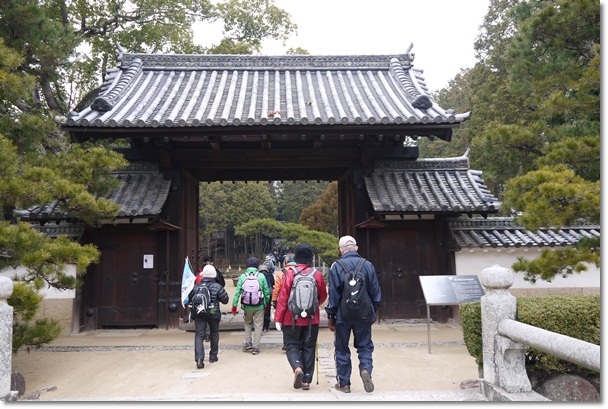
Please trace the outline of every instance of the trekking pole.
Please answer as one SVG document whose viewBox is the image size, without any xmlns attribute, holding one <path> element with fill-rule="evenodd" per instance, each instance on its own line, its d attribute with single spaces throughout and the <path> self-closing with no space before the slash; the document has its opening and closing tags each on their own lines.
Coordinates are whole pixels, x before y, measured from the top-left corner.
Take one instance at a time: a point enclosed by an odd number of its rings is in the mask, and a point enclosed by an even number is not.
<svg viewBox="0 0 608 409">
<path fill-rule="evenodd" d="M 316 370 L 317 380 L 316 384 L 319 385 L 319 365 L 318 348 L 318 339 L 317 337 L 316 346 Z"/>
</svg>

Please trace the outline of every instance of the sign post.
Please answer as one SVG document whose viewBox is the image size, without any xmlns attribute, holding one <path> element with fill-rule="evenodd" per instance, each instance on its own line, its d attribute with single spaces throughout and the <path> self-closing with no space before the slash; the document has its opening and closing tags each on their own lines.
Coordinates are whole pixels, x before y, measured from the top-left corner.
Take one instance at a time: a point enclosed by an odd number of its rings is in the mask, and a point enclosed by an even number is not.
<svg viewBox="0 0 608 409">
<path fill-rule="evenodd" d="M 478 302 L 484 294 L 483 288 L 480 283 L 477 275 L 455 275 L 437 276 L 419 276 L 427 307 L 428 354 L 431 354 L 430 315 L 430 305 L 456 305 L 469 302 Z"/>
</svg>

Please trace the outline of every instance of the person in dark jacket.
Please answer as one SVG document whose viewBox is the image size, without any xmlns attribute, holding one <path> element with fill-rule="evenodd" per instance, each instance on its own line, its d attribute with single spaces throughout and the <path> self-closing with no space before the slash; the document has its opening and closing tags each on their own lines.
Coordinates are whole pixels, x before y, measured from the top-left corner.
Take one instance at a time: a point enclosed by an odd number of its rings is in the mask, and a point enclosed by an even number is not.
<svg viewBox="0 0 608 409">
<path fill-rule="evenodd" d="M 223 287 L 225 287 L 225 279 L 222 272 L 214 265 L 214 260 L 212 256 L 206 256 L 203 260 L 204 265 L 210 265 L 214 267 L 216 272 L 216 276 L 215 281 Z M 210 342 L 210 328 L 208 325 L 204 337 L 204 342 Z M 195 281 L 195 285 L 202 281 L 202 274 L 203 268 L 201 268 L 200 273 L 196 276 Z"/>
<path fill-rule="evenodd" d="M 337 382 L 335 386 L 336 390 L 349 394 L 351 390 L 351 374 L 352 368 L 349 344 L 351 331 L 354 337 L 354 345 L 357 350 L 359 362 L 359 372 L 363 382 L 365 391 L 369 393 L 375 389 L 371 377 L 373 366 L 372 354 L 374 349 L 371 327 L 376 320 L 376 315 L 381 299 L 381 292 L 375 268 L 371 262 L 366 259 L 361 269 L 373 308 L 366 320 L 354 321 L 348 321 L 343 318 L 341 307 L 341 302 L 344 276 L 346 272 L 340 263 L 334 262 L 330 268 L 329 277 L 329 301 L 325 309 L 328 319 L 328 328 L 335 333 L 334 345 L 335 349 L 336 375 Z M 355 239 L 350 236 L 342 236 L 339 241 L 340 259 L 350 271 L 354 271 L 358 263 L 363 258 L 357 253 L 358 247 Z"/>
<path fill-rule="evenodd" d="M 216 282 L 216 269 L 211 265 L 206 265 L 201 273 L 202 279 L 200 283 L 196 284 L 188 296 L 191 300 L 196 290 L 196 286 L 204 284 L 209 290 L 211 300 L 214 310 L 210 317 L 195 318 L 195 340 L 194 344 L 196 365 L 198 369 L 204 368 L 204 360 L 205 356 L 204 343 L 206 328 L 209 327 L 210 339 L 209 363 L 218 362 L 219 338 L 219 329 L 221 318 L 221 312 L 219 303 L 228 304 L 229 300 L 229 296 L 223 286 Z"/>
<path fill-rule="evenodd" d="M 274 272 L 271 266 L 265 262 L 259 266 L 258 271 L 264 274 L 268 285 L 269 291 L 273 288 L 275 281 L 274 276 Z M 271 303 L 269 303 L 265 306 L 264 315 L 264 319 L 262 332 L 268 332 L 270 324 L 271 310 Z"/>
<path fill-rule="evenodd" d="M 225 287 L 225 279 L 222 272 L 214 265 L 214 260 L 212 256 L 205 256 L 203 260 L 204 265 L 211 265 L 215 268 L 216 272 L 216 277 L 215 281 L 221 285 L 223 287 Z M 195 283 L 201 282 L 198 276 L 197 277 Z M 201 271 L 202 273 L 202 268 Z"/>
</svg>

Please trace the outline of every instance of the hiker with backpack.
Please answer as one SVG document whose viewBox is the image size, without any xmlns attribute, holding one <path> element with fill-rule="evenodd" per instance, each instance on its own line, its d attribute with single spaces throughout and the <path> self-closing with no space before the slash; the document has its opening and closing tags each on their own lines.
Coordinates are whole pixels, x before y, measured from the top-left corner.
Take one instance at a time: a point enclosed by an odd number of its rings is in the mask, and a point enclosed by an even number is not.
<svg viewBox="0 0 608 409">
<path fill-rule="evenodd" d="M 351 393 L 351 376 L 352 368 L 349 344 L 351 331 L 354 337 L 354 345 L 357 350 L 359 362 L 359 373 L 362 379 L 365 391 L 369 393 L 375 389 L 372 379 L 373 362 L 372 355 L 374 348 L 372 337 L 372 326 L 376 319 L 376 312 L 379 307 L 381 299 L 381 293 L 376 271 L 372 263 L 359 255 L 356 240 L 350 236 L 342 236 L 339 241 L 339 249 L 342 256 L 330 266 L 329 279 L 329 301 L 325 309 L 328 319 L 328 327 L 335 335 L 334 343 L 335 349 L 336 375 L 337 382 L 335 386 L 336 390 L 346 393 Z"/>
<path fill-rule="evenodd" d="M 297 263 L 293 260 L 294 256 L 293 252 L 284 256 L 285 266 L 280 270 L 276 273 L 275 280 L 275 285 L 274 283 L 271 299 L 272 306 L 276 311 L 277 303 L 282 282 L 287 267 L 297 265 Z M 287 345 L 283 342 L 282 350 L 285 351 L 287 350 Z"/>
<path fill-rule="evenodd" d="M 217 274 L 215 268 L 211 265 L 206 265 L 201 273 L 202 277 L 201 281 L 194 286 L 188 297 L 190 304 L 190 316 L 195 322 L 195 340 L 194 344 L 196 365 L 198 369 L 204 368 L 204 363 L 205 353 L 203 341 L 207 327 L 209 327 L 210 341 L 209 363 L 218 362 L 219 338 L 219 328 L 221 319 L 220 302 L 227 305 L 229 301 L 229 296 L 223 286 L 216 282 L 216 278 Z"/>
<path fill-rule="evenodd" d="M 294 377 L 293 388 L 298 389 L 309 390 L 314 373 L 316 353 L 316 345 L 319 331 L 320 315 L 319 307 L 327 298 L 327 288 L 321 272 L 312 267 L 314 254 L 313 249 L 309 244 L 301 243 L 296 248 L 294 258 L 296 265 L 287 267 L 283 276 L 274 318 L 277 328 L 283 331 L 283 341 L 287 346 L 286 354 L 288 362 L 293 371 Z"/>
<path fill-rule="evenodd" d="M 263 274 L 266 280 L 269 290 L 271 292 L 275 283 L 274 274 L 274 269 L 266 261 L 260 265 L 258 271 Z M 268 332 L 270 326 L 271 308 L 271 304 L 270 302 L 266 304 L 264 311 L 263 329 L 262 330 L 263 333 Z"/>
<path fill-rule="evenodd" d="M 257 257 L 249 257 L 246 262 L 246 270 L 239 278 L 235 292 L 232 305 L 232 314 L 236 316 L 239 300 L 244 313 L 245 338 L 243 346 L 243 352 L 250 352 L 254 355 L 258 355 L 261 349 L 259 349 L 266 305 L 270 304 L 270 292 L 265 275 L 258 271 L 259 261 Z"/>
<path fill-rule="evenodd" d="M 225 280 L 223 274 L 214 264 L 214 260 L 212 256 L 204 256 L 203 261 L 204 265 L 211 265 L 215 268 L 216 274 L 215 281 L 223 287 L 225 288 Z M 204 337 L 204 342 L 210 342 L 210 328 L 208 325 Z M 202 274 L 203 268 L 201 268 L 200 273 L 196 276 L 195 281 L 195 285 L 202 281 Z"/>
</svg>

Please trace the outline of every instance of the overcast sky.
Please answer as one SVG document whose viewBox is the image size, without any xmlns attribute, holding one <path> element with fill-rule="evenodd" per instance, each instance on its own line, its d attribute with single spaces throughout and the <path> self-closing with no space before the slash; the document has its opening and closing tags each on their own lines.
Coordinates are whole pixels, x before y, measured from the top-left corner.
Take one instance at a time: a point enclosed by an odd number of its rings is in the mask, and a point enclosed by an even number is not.
<svg viewBox="0 0 608 409">
<path fill-rule="evenodd" d="M 475 62 L 473 45 L 489 5 L 489 0 L 470 0 L 464 1 L 442 0 L 275 0 L 276 5 L 290 13 L 292 22 L 298 25 L 298 35 L 289 39 L 284 47 L 277 41 L 267 41 L 262 51 L 263 55 L 284 55 L 287 49 L 301 47 L 313 55 L 348 55 L 403 54 L 413 43 L 414 65 L 424 70 L 424 77 L 430 90 L 435 91 L 447 86 L 448 82 L 464 68 L 472 67 Z M 209 42 L 201 42 L 203 46 L 210 46 Z"/>
</svg>

